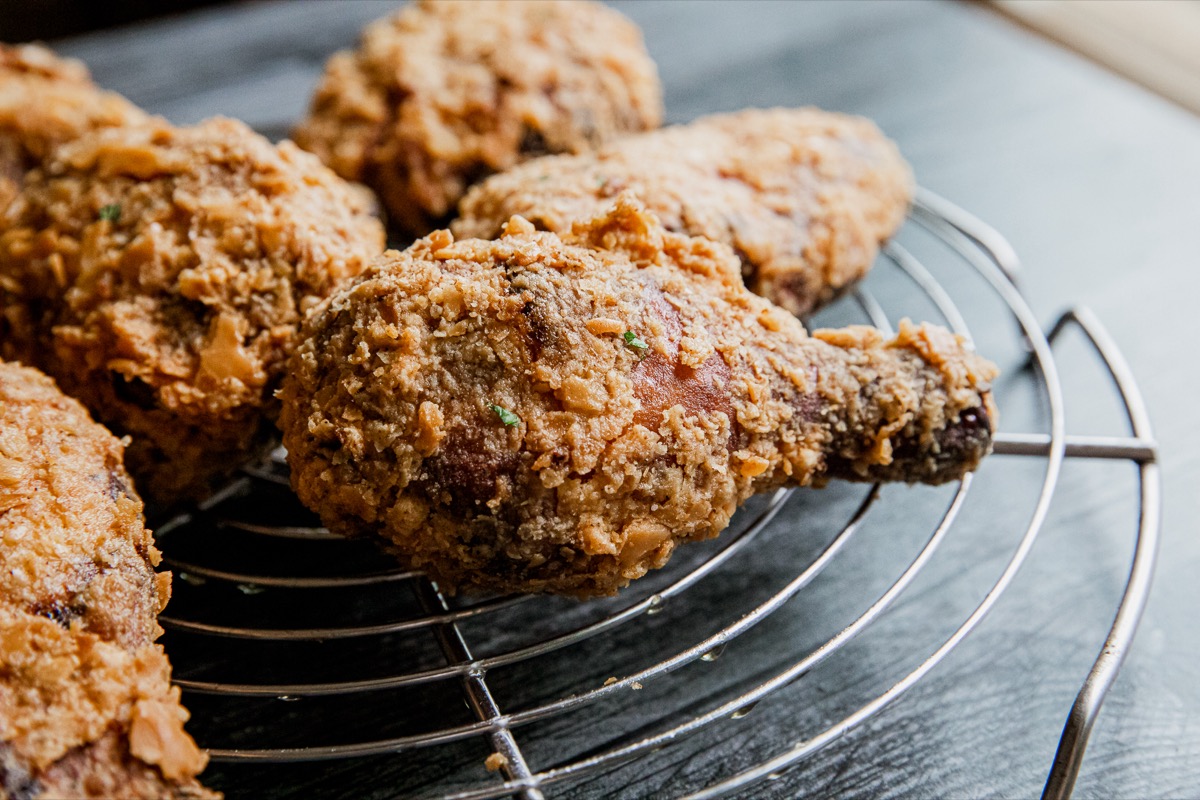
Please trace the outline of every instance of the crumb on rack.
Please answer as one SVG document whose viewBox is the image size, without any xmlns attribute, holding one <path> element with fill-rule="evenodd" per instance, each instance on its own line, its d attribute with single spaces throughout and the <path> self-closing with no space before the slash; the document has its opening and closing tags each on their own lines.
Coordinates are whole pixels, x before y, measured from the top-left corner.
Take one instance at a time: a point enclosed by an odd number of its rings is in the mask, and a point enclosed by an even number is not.
<svg viewBox="0 0 1200 800">
<path fill-rule="evenodd" d="M 485 761 L 485 768 L 490 772 L 496 772 L 508 766 L 509 762 L 506 756 L 498 752 L 493 752 Z"/>
</svg>

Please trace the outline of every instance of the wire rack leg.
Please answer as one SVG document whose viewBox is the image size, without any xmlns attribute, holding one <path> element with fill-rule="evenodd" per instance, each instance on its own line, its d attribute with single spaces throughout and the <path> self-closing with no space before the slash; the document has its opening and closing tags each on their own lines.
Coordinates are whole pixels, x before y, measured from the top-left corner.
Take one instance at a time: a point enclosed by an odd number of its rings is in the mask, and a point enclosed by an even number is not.
<svg viewBox="0 0 1200 800">
<path fill-rule="evenodd" d="M 508 725 L 503 725 L 497 730 L 487 735 L 495 752 L 502 756 L 500 770 L 510 782 L 531 779 L 532 773 Z M 463 688 L 472 709 L 481 721 L 498 722 L 502 716 L 482 673 L 471 672 L 463 678 Z M 456 623 L 445 623 L 435 627 L 434 631 L 444 655 L 450 664 L 459 664 L 472 661 L 473 657 Z M 427 579 L 421 578 L 416 581 L 415 588 L 418 600 L 427 614 L 446 614 L 451 609 L 438 587 Z M 535 788 L 528 788 L 514 794 L 521 800 L 545 800 L 542 792 Z"/>
<path fill-rule="evenodd" d="M 1157 464 L 1151 459 L 1138 464 L 1141 482 L 1139 522 L 1133 561 L 1128 579 L 1112 625 L 1104 645 L 1078 694 L 1064 727 L 1058 748 L 1042 794 L 1043 800 L 1065 800 L 1070 797 L 1082 763 L 1090 733 L 1109 689 L 1114 681 L 1131 645 L 1149 594 L 1158 547 L 1161 509 L 1161 478 Z M 1069 323 L 1078 325 L 1103 360 L 1121 396 L 1132 431 L 1136 437 L 1154 441 L 1145 403 L 1133 379 L 1132 372 L 1112 339 L 1096 317 L 1088 309 L 1076 308 L 1062 315 L 1051 330 L 1049 338 L 1055 338 Z"/>
</svg>

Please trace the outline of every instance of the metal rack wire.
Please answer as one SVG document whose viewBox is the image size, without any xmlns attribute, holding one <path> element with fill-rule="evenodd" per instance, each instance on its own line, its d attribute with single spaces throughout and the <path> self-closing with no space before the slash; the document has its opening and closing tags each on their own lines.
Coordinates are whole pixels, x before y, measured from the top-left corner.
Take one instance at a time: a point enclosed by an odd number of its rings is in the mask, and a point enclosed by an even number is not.
<svg viewBox="0 0 1200 800">
<path fill-rule="evenodd" d="M 769 597 L 741 609 L 737 619 L 695 640 L 672 643 L 669 656 L 594 685 L 580 685 L 558 697 L 513 710 L 500 706 L 488 676 L 500 668 L 562 657 L 563 652 L 656 613 L 743 554 L 769 525 L 794 492 L 784 489 L 740 512 L 731 528 L 702 559 L 669 566 L 649 594 L 633 592 L 605 604 L 590 618 L 560 626 L 537 638 L 479 657 L 464 626 L 483 619 L 501 625 L 507 614 L 536 613 L 544 598 L 498 597 L 462 602 L 449 598 L 422 575 L 397 568 L 382 554 L 360 559 L 344 574 L 258 574 L 207 565 L 204 549 L 184 545 L 217 529 L 249 541 L 285 540 L 312 549 L 346 544 L 306 519 L 284 489 L 288 480 L 281 453 L 275 453 L 205 504 L 158 527 L 157 538 L 179 580 L 201 592 L 232 586 L 251 596 L 270 589 L 315 592 L 328 589 L 410 589 L 416 607 L 384 622 L 336 618 L 333 624 L 295 628 L 215 621 L 185 616 L 176 616 L 174 607 L 159 619 L 171 634 L 195 637 L 212 648 L 235 642 L 279 644 L 321 642 L 326 646 L 432 635 L 442 663 L 421 663 L 378 677 L 254 682 L 181 676 L 176 682 L 187 692 L 235 700 L 350 697 L 403 688 L 455 684 L 472 717 L 425 730 L 360 742 L 263 748 L 211 747 L 213 762 L 270 763 L 345 759 L 434 748 L 481 738 L 502 777 L 440 796 L 469 800 L 511 796 L 535 800 L 560 785 L 648 755 L 748 711 L 840 651 L 883 617 L 920 575 L 953 529 L 973 484 L 970 477 L 959 484 L 919 550 L 851 622 L 772 676 L 646 732 L 640 728 L 612 746 L 541 769 L 532 768 L 520 743 L 520 728 L 604 704 L 648 682 L 663 679 L 694 662 L 715 660 L 729 646 L 794 599 L 839 556 L 868 513 L 881 503 L 879 487 L 871 488 L 821 550 Z M 690 798 L 719 797 L 775 776 L 881 712 L 937 666 L 983 620 L 1016 575 L 1043 526 L 1064 458 L 1123 459 L 1138 464 L 1140 513 L 1132 568 L 1109 635 L 1070 713 L 1045 786 L 1044 798 L 1069 798 L 1082 761 L 1088 735 L 1134 635 L 1150 585 L 1159 529 L 1160 485 L 1155 444 L 1146 410 L 1127 364 L 1099 321 L 1084 308 L 1068 310 L 1045 334 L 1019 292 L 1019 265 L 1011 246 L 989 226 L 936 195 L 920 191 L 909 220 L 982 277 L 1015 322 L 1028 353 L 1030 374 L 1048 411 L 1048 431 L 997 435 L 994 457 L 1034 457 L 1043 461 L 1040 485 L 1025 523 L 999 574 L 948 634 L 910 669 L 846 715 L 781 748 L 773 757 L 694 790 Z M 1131 427 L 1128 436 L 1072 437 L 1065 431 L 1063 395 L 1050 344 L 1066 327 L 1077 327 L 1086 335 L 1117 388 Z M 884 255 L 927 298 L 956 332 L 970 337 L 968 325 L 949 294 L 914 253 L 894 242 Z M 891 322 L 876 298 L 862 290 L 854 297 L 866 318 L 886 330 Z M 170 650 L 179 676 L 189 675 L 188 658 Z"/>
</svg>

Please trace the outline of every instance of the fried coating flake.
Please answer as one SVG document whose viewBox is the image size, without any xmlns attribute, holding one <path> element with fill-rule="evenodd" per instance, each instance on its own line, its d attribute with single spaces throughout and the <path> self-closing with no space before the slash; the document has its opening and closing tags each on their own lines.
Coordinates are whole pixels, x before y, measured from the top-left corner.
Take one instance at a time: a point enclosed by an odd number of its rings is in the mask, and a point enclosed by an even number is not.
<svg viewBox="0 0 1200 800">
<path fill-rule="evenodd" d="M 292 134 L 298 145 L 315 153 L 344 178 L 367 184 L 377 192 L 394 223 L 408 235 L 423 235 L 445 219 L 468 186 L 487 175 L 541 154 L 583 152 L 626 132 L 654 129 L 662 122 L 662 97 L 656 67 L 646 52 L 638 28 L 618 12 L 593 2 L 542 2 L 422 0 L 366 27 L 356 50 L 337 53 L 329 61 L 307 117 Z"/>
<path fill-rule="evenodd" d="M 57 149 L 45 167 L 30 173 L 20 197 L 7 208 L 0 236 L 0 355 L 41 367 L 115 431 L 132 436 L 126 462 L 148 499 L 159 504 L 205 495 L 217 481 L 273 438 L 274 394 L 301 314 L 383 251 L 384 233 L 364 197 L 307 154 L 286 142 L 276 147 L 237 121 L 217 118 L 186 129 L 161 123 L 93 132 Z"/>
<path fill-rule="evenodd" d="M 724 242 L 738 254 L 747 287 L 795 314 L 808 314 L 837 296 L 867 274 L 882 244 L 902 225 L 915 187 L 910 169 L 895 146 L 870 120 L 808 108 L 792 109 L 754 109 L 705 117 L 692 123 L 619 139 L 590 154 L 539 158 L 479 183 L 464 196 L 452 229 L 459 238 L 495 238 L 512 215 L 522 215 L 540 229 L 565 233 L 575 221 L 595 218 L 623 191 L 633 191 L 669 230 Z"/>
<path fill-rule="evenodd" d="M 668 231 L 627 194 L 611 211 L 558 237 L 515 217 L 496 241 L 459 240 L 440 230 L 403 252 L 388 252 L 363 276 L 320 306 L 308 320 L 284 384 L 282 422 L 295 490 L 333 531 L 384 536 L 410 566 L 425 570 L 444 587 L 607 595 L 666 561 L 678 542 L 712 537 L 726 527 L 738 504 L 753 494 L 782 486 L 819 485 L 830 479 L 942 482 L 960 478 L 989 451 L 995 416 L 989 385 L 996 369 L 944 328 L 906 323 L 892 340 L 866 326 L 808 334 L 798 320 L 743 288 L 735 255 L 724 245 Z"/>
<path fill-rule="evenodd" d="M 95 129 L 134 124 L 146 121 L 147 115 L 119 95 L 96 88 L 83 62 L 61 58 L 45 47 L 31 44 L 7 45 L 0 43 L 0 210 L 16 196 L 25 173 L 45 160 L 54 147 Z"/>
<path fill-rule="evenodd" d="M 181 705 L 179 689 L 170 686 L 170 665 L 155 639 L 161 632 L 155 617 L 169 599 L 170 574 L 154 574 L 160 557 L 142 520 L 142 505 L 122 464 L 122 443 L 90 418 L 80 403 L 63 395 L 49 378 L 31 369 L 0 361 L 0 798 L 78 797 L 105 798 L 217 797 L 194 780 L 208 760 L 182 728 L 189 715 Z"/>
</svg>

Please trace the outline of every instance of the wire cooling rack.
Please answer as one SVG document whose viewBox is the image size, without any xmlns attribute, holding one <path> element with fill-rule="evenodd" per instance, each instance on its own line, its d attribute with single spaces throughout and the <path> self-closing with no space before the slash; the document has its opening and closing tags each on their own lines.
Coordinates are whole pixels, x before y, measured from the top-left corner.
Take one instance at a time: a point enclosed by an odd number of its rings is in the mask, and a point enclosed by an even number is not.
<svg viewBox="0 0 1200 800">
<path fill-rule="evenodd" d="M 869 516 L 908 508 L 879 486 L 833 494 L 823 514 L 836 520 L 801 559 L 775 564 L 767 590 L 710 597 L 738 583 L 731 574 L 760 547 L 779 547 L 779 512 L 790 500 L 821 509 L 827 494 L 783 490 L 751 501 L 717 541 L 683 548 L 669 567 L 638 582 L 619 597 L 585 603 L 540 597 L 451 598 L 421 574 L 400 569 L 370 543 L 344 540 L 324 530 L 291 496 L 282 453 L 277 451 L 204 505 L 158 526 L 157 538 L 176 577 L 176 598 L 161 619 L 178 680 L 195 715 L 191 726 L 216 765 L 246 765 L 251 771 L 276 763 L 319 762 L 360 763 L 375 756 L 401 757 L 404 766 L 390 778 L 392 790 L 412 795 L 473 800 L 513 796 L 529 800 L 555 795 L 637 759 L 646 758 L 748 714 L 760 701 L 795 702 L 788 689 L 825 663 L 848 656 L 869 630 L 897 614 L 901 599 L 957 530 L 974 483 L 987 481 L 986 470 L 933 497 L 945 505 L 872 594 L 835 630 L 795 644 L 768 674 L 746 658 L 720 686 L 690 672 L 692 665 L 715 662 L 814 592 L 818 577 L 831 572 Z M 1143 400 L 1122 355 L 1095 317 L 1083 307 L 1067 311 L 1044 333 L 1020 293 L 1018 260 L 1008 243 L 990 227 L 942 198 L 921 190 L 905 227 L 942 250 L 954 269 L 979 279 L 1015 324 L 1028 361 L 1023 379 L 1044 411 L 1044 433 L 998 433 L 990 461 L 1016 458 L 1040 465 L 1023 519 L 1015 522 L 997 574 L 987 578 L 932 642 L 917 643 L 899 670 L 852 704 L 824 709 L 806 699 L 807 730 L 776 730 L 775 756 L 689 785 L 686 796 L 701 799 L 727 795 L 772 778 L 881 712 L 937 667 L 984 618 L 1009 586 L 1041 531 L 1065 458 L 1117 459 L 1138 465 L 1139 516 L 1130 574 L 1107 639 L 1070 712 L 1044 788 L 1044 798 L 1070 797 L 1090 731 L 1130 644 L 1149 589 L 1159 532 L 1160 484 L 1154 441 Z M 1050 345 L 1069 326 L 1081 330 L 1117 389 L 1130 433 L 1105 437 L 1067 435 L 1063 394 Z M 899 237 L 882 257 L 959 334 L 972 334 L 947 288 Z M 674 680 L 696 682 L 692 703 L 660 711 L 636 699 L 639 690 Z M 727 617 L 709 625 L 653 622 L 667 608 L 688 619 L 689 608 L 727 608 Z M 863 288 L 852 299 L 859 315 L 886 331 L 892 324 L 876 294 Z M 596 721 L 597 741 L 580 744 L 553 731 L 581 713 Z M 620 643 L 650 637 L 659 645 L 651 660 L 628 658 Z M 529 756 L 525 733 L 538 725 L 551 726 L 536 758 Z M 447 786 L 412 766 L 424 762 L 453 777 Z"/>
</svg>

